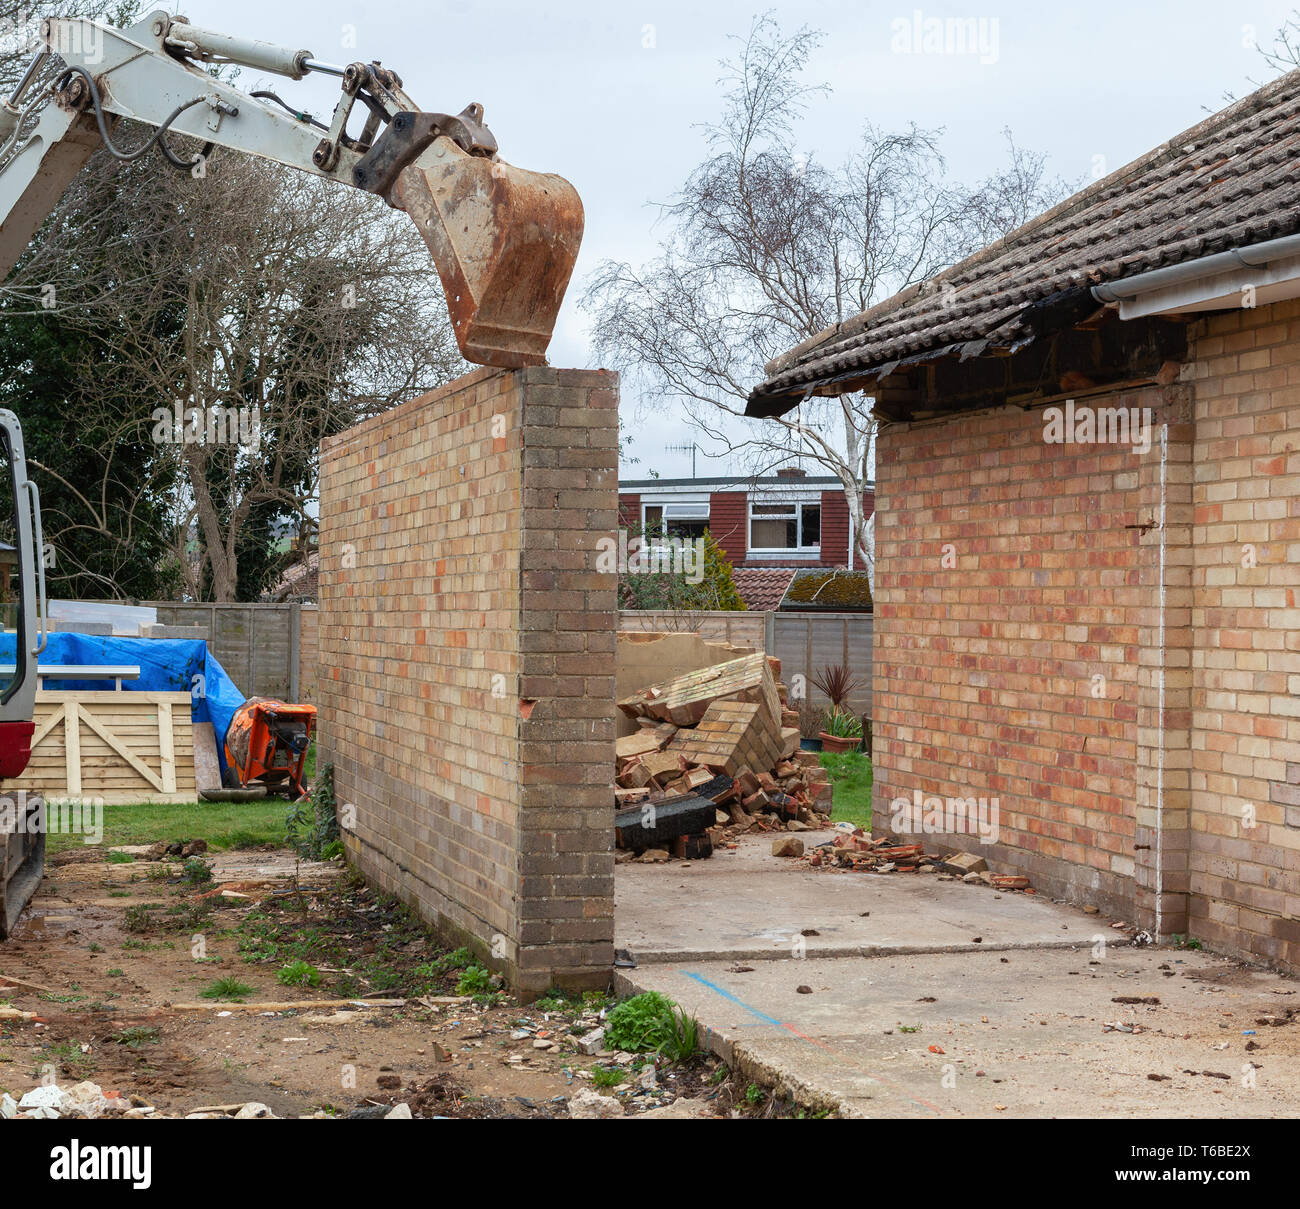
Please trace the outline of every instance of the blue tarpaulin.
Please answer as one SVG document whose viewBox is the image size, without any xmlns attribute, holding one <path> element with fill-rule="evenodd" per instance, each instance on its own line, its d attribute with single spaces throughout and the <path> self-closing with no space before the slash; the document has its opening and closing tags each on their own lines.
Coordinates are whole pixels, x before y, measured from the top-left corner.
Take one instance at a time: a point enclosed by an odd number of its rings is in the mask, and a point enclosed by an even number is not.
<svg viewBox="0 0 1300 1209">
<path fill-rule="evenodd" d="M 191 695 L 192 721 L 212 723 L 223 774 L 225 769 L 224 739 L 234 714 L 246 699 L 208 649 L 205 640 L 109 637 L 57 632 L 49 634 L 48 644 L 37 661 L 42 670 L 54 665 L 130 665 L 140 667 L 139 679 L 122 681 L 124 691 L 185 692 Z M 113 688 L 113 682 L 101 680 L 81 681 L 44 677 L 39 686 L 46 690 L 90 692 Z M 0 633 L 0 663 L 15 663 L 15 633 Z"/>
</svg>

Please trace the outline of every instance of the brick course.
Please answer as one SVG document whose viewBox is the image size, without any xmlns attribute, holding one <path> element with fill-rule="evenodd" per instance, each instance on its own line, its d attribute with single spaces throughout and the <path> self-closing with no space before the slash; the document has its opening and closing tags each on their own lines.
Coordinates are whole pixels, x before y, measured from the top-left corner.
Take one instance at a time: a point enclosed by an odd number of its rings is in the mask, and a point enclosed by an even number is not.
<svg viewBox="0 0 1300 1209">
<path fill-rule="evenodd" d="M 525 994 L 552 986 L 605 985 L 612 961 L 615 575 L 598 568 L 599 538 L 613 536 L 617 521 L 617 377 L 606 372 L 535 368 L 512 372 L 478 370 L 322 443 L 319 644 L 322 759 L 334 762 L 338 802 L 355 805 L 356 827 L 345 839 L 349 857 L 369 880 L 409 902 L 450 937 L 471 944 Z"/>
</svg>

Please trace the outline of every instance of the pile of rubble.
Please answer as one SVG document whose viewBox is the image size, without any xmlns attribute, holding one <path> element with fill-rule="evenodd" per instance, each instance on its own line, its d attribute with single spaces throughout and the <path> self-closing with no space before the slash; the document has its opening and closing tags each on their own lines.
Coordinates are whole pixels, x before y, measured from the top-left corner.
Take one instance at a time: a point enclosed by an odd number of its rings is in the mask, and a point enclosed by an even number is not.
<svg viewBox="0 0 1300 1209">
<path fill-rule="evenodd" d="M 637 732 L 617 739 L 616 833 L 619 848 L 644 860 L 709 857 L 715 847 L 734 843 L 736 835 L 752 831 L 802 831 L 824 827 L 832 806 L 832 788 L 815 752 L 801 752 L 797 712 L 788 708 L 785 686 L 779 682 L 780 660 L 758 653 L 711 666 L 641 690 L 618 703 L 620 709 L 639 724 Z"/>
<path fill-rule="evenodd" d="M 166 1116 L 140 1097 L 101 1087 L 90 1081 L 83 1081 L 65 1090 L 53 1082 L 40 1084 L 16 1100 L 7 1092 L 0 1095 L 0 1119 L 53 1119 L 90 1120 L 106 1118 L 136 1119 L 161 1118 Z M 253 1100 L 229 1104 L 204 1106 L 183 1113 L 185 1119 L 277 1119 L 268 1105 Z"/>
<path fill-rule="evenodd" d="M 961 880 L 969 884 L 984 884 L 999 890 L 1035 893 L 1027 876 L 1001 875 L 990 872 L 985 858 L 973 853 L 957 852 L 946 855 L 925 852 L 923 844 L 899 844 L 897 837 L 885 836 L 873 838 L 850 824 L 837 824 L 838 834 L 831 840 L 804 852 L 777 852 L 774 845 L 774 854 L 799 856 L 812 867 L 856 870 L 883 874 L 900 873 L 937 874 L 939 880 Z"/>
<path fill-rule="evenodd" d="M 137 1096 L 126 1096 L 115 1090 L 106 1090 L 91 1081 L 83 1081 L 65 1090 L 54 1083 L 44 1083 L 30 1090 L 16 1100 L 7 1092 L 0 1096 L 0 1119 L 97 1119 L 105 1117 L 142 1118 L 154 1115 L 155 1109 Z"/>
</svg>

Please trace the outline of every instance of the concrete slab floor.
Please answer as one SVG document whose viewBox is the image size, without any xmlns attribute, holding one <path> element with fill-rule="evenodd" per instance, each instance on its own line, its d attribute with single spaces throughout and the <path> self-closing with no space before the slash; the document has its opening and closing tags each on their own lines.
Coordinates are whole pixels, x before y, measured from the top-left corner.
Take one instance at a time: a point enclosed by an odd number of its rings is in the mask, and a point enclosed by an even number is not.
<svg viewBox="0 0 1300 1209">
<path fill-rule="evenodd" d="M 1194 951 L 1111 947 L 1098 963 L 1085 951 L 1038 950 L 755 962 L 748 972 L 736 960 L 648 965 L 619 974 L 624 993 L 656 989 L 672 997 L 709 1029 L 711 1047 L 747 1076 L 789 1092 L 798 1102 L 849 1117 L 892 1118 L 1300 1117 L 1300 1019 L 1274 1026 L 1258 1022 L 1268 1013 L 1284 1020 L 1287 1006 L 1300 1008 L 1297 983 Z M 1157 997 L 1159 1005 L 1116 1004 L 1115 997 Z M 1107 1022 L 1135 1026 L 1140 1032 L 1106 1031 Z"/>
<path fill-rule="evenodd" d="M 620 992 L 664 991 L 699 1019 L 712 1048 L 751 1077 L 786 1090 L 803 1104 L 854 1117 L 1300 1117 L 1300 983 L 1198 951 L 1131 947 L 1110 921 L 1041 898 L 936 880 L 935 876 L 820 871 L 770 855 L 770 837 L 743 837 L 739 850 L 701 862 L 619 866 L 616 875 L 616 944 L 632 951 L 640 966 L 618 974 Z M 1159 1003 L 1118 1004 L 1115 998 L 1152 998 Z M 1270 1014 L 1284 1024 L 1259 1023 Z"/>
<path fill-rule="evenodd" d="M 1089 945 L 1107 923 L 1044 898 L 937 880 L 936 874 L 880 874 L 812 868 L 800 861 L 771 856 L 772 836 L 742 836 L 737 851 L 720 851 L 705 861 L 652 865 L 629 862 L 616 867 L 615 946 L 630 950 L 640 963 L 733 957 L 756 960 L 788 958 L 798 937 L 809 957 L 835 956 Z M 812 832 L 799 835 L 807 847 L 830 839 L 832 832 Z"/>
</svg>

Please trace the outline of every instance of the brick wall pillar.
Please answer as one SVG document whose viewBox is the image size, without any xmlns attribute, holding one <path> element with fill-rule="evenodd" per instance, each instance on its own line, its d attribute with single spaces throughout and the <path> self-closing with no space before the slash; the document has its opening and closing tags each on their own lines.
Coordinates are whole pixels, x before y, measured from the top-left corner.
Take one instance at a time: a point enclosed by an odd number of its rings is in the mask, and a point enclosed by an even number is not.
<svg viewBox="0 0 1300 1209">
<path fill-rule="evenodd" d="M 513 373 L 480 369 L 323 442 L 321 457 L 319 672 L 321 761 L 333 762 L 349 860 L 367 879 L 411 904 L 449 939 L 470 946 L 525 994 L 550 987 L 604 986 L 611 976 L 613 940 L 614 667 L 617 575 L 601 569 L 600 538 L 612 539 L 617 521 L 617 377 L 606 372 L 533 368 Z"/>
<path fill-rule="evenodd" d="M 552 985 L 600 988 L 608 983 L 613 957 L 614 862 L 613 799 L 617 574 L 599 570 L 602 538 L 607 544 L 617 530 L 617 379 L 605 372 L 525 370 L 522 440 L 521 592 L 519 618 L 520 683 L 519 772 L 520 779 L 517 986 L 524 991 L 543 990 Z"/>
<path fill-rule="evenodd" d="M 1136 812 L 1134 842 L 1134 905 L 1137 923 L 1158 936 L 1188 932 L 1188 911 L 1192 754 L 1194 512 L 1193 493 L 1194 424 L 1190 421 L 1190 402 L 1184 387 L 1166 387 L 1164 405 L 1153 410 L 1151 451 L 1143 458 L 1139 473 L 1137 522 L 1145 558 L 1140 574 L 1144 602 L 1140 620 L 1137 683 Z"/>
<path fill-rule="evenodd" d="M 713 492 L 710 497 L 709 529 L 712 537 L 722 549 L 727 559 L 736 566 L 742 565 L 747 557 L 748 529 L 748 500 L 745 492 Z"/>
</svg>

